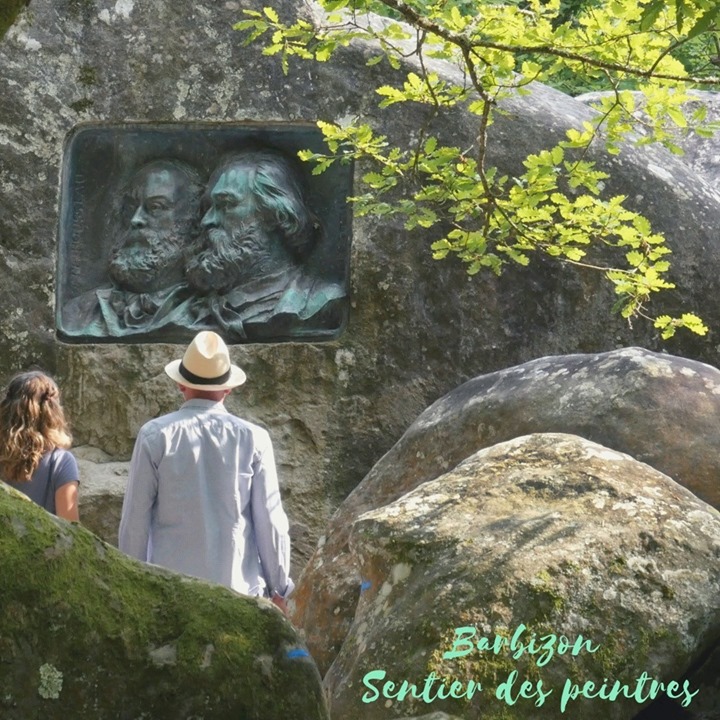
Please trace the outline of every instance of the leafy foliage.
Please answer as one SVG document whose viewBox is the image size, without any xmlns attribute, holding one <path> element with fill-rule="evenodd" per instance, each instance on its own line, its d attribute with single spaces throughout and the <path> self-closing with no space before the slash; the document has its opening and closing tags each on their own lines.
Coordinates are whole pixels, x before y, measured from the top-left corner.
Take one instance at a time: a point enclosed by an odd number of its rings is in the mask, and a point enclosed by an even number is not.
<svg viewBox="0 0 720 720">
<path fill-rule="evenodd" d="M 653 231 L 648 220 L 625 206 L 625 197 L 603 197 L 603 181 L 608 177 L 588 159 L 588 148 L 602 142 L 610 153 L 617 153 L 631 131 L 641 143 L 659 142 L 679 154 L 678 133 L 712 134 L 715 129 L 701 110 L 690 110 L 691 88 L 717 85 L 719 79 L 709 74 L 717 59 L 698 51 L 700 44 L 711 54 L 720 22 L 720 4 L 712 0 L 508 0 L 318 0 L 326 15 L 318 25 L 302 18 L 285 25 L 273 8 L 245 12 L 247 18 L 236 25 L 247 44 L 264 39 L 263 54 L 278 55 L 286 73 L 293 57 L 322 63 L 356 39 L 373 39 L 377 51 L 368 64 L 387 63 L 398 72 L 411 56 L 415 66 L 394 84 L 377 87 L 379 108 L 404 103 L 423 103 L 437 115 L 459 105 L 477 117 L 477 139 L 472 149 L 445 146 L 421 127 L 415 146 L 399 148 L 360 120 L 345 126 L 320 121 L 329 153 L 301 152 L 302 159 L 315 163 L 314 173 L 322 172 L 335 162 L 370 161 L 371 169 L 362 177 L 367 191 L 353 198 L 358 214 L 402 215 L 406 228 L 432 228 L 437 234 L 431 250 L 436 258 L 458 255 L 471 275 L 486 270 L 499 274 L 508 263 L 528 264 L 537 253 L 602 272 L 617 294 L 616 310 L 629 320 L 637 315 L 650 318 L 663 337 L 670 337 L 681 327 L 703 335 L 708 330 L 694 313 L 651 318 L 646 307 L 654 293 L 674 287 L 668 279 L 670 249 L 664 237 Z M 558 77 L 610 90 L 596 104 L 595 120 L 569 130 L 564 141 L 526 157 L 524 172 L 516 177 L 503 176 L 486 161 L 487 142 L 499 100 L 535 81 L 547 82 Z M 433 70 L 434 59 L 457 63 L 467 81 L 454 85 Z"/>
</svg>

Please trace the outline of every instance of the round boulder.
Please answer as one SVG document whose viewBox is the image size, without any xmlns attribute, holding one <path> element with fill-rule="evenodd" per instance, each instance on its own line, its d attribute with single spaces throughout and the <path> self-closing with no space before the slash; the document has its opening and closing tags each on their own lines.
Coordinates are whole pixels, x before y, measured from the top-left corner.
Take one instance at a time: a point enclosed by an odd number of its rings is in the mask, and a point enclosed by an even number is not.
<svg viewBox="0 0 720 720">
<path fill-rule="evenodd" d="M 346 544 L 352 523 L 363 512 L 386 505 L 422 483 L 437 478 L 480 449 L 530 433 L 571 433 L 627 454 L 661 471 L 715 507 L 720 507 L 720 370 L 704 363 L 637 348 L 626 348 L 605 353 L 551 356 L 471 379 L 441 398 L 422 413 L 390 451 L 385 454 L 337 510 L 324 537 L 302 574 L 296 589 L 293 619 L 305 629 L 307 642 L 323 673 L 339 651 L 354 614 L 361 582 Z"/>
<path fill-rule="evenodd" d="M 362 590 L 352 626 L 325 680 L 333 717 L 371 720 L 383 708 L 383 717 L 422 715 L 432 709 L 458 715 L 465 719 L 548 720 L 579 716 L 586 720 L 630 720 L 653 701 L 689 708 L 701 689 L 684 675 L 712 649 L 720 633 L 720 513 L 668 477 L 635 459 L 573 435 L 536 433 L 477 452 L 451 471 L 384 507 L 364 514 L 353 525 L 348 546 L 362 578 Z"/>
</svg>

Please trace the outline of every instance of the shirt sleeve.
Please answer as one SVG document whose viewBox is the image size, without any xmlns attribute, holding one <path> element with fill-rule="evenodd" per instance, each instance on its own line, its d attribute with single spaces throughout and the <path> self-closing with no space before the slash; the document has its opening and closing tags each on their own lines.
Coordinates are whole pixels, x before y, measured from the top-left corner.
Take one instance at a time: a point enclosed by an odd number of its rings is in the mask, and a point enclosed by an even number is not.
<svg viewBox="0 0 720 720">
<path fill-rule="evenodd" d="M 272 445 L 269 435 L 264 431 L 258 434 L 257 446 L 253 464 L 253 475 L 251 487 L 251 500 L 253 524 L 259 556 L 263 571 L 270 595 L 276 592 L 283 597 L 287 597 L 295 587 L 290 577 L 290 544 L 288 519 L 282 505 Z"/>
<path fill-rule="evenodd" d="M 152 458 L 150 435 L 144 426 L 138 434 L 131 459 L 127 487 L 124 498 L 119 531 L 118 546 L 121 551 L 131 556 L 146 562 L 150 561 L 151 553 L 151 529 L 152 515 L 158 488 L 158 475 L 157 464 Z"/>
<path fill-rule="evenodd" d="M 79 482 L 79 471 L 76 459 L 72 453 L 68 451 L 63 451 L 59 456 L 52 471 L 53 492 L 69 482 Z"/>
</svg>

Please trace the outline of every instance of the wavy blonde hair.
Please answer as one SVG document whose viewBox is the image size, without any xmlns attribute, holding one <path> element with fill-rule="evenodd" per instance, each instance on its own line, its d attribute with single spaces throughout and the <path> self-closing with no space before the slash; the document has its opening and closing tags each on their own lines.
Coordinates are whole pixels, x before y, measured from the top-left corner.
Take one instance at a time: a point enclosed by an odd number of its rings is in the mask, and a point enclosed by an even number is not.
<svg viewBox="0 0 720 720">
<path fill-rule="evenodd" d="M 10 382 L 0 403 L 0 469 L 6 480 L 17 482 L 30 480 L 43 455 L 56 447 L 69 448 L 72 440 L 60 399 L 59 388 L 53 379 L 41 371 L 30 371 L 15 376 Z"/>
</svg>

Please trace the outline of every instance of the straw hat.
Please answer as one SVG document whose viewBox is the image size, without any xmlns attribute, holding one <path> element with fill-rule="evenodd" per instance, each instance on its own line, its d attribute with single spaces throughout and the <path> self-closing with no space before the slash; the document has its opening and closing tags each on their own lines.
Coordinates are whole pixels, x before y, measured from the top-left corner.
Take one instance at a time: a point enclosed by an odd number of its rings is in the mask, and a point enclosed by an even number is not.
<svg viewBox="0 0 720 720">
<path fill-rule="evenodd" d="M 186 350 L 182 360 L 175 360 L 166 365 L 165 372 L 173 381 L 190 388 L 212 391 L 234 388 L 244 383 L 246 379 L 244 371 L 231 363 L 228 349 L 225 343 L 217 333 L 210 331 L 203 331 L 198 333 Z"/>
</svg>

